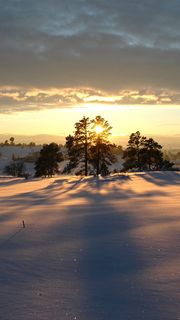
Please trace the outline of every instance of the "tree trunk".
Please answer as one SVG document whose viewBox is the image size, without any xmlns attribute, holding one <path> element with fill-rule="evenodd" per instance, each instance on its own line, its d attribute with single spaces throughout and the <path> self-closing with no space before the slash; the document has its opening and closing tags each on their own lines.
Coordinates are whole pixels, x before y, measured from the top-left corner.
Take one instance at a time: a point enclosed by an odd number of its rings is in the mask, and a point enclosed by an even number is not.
<svg viewBox="0 0 180 320">
<path fill-rule="evenodd" d="M 97 166 L 96 170 L 97 168 L 96 173 L 97 177 L 98 176 L 100 172 L 100 167 L 99 169 L 100 165 L 100 147 L 99 142 L 99 138 L 98 136 L 97 145 Z"/>
<path fill-rule="evenodd" d="M 85 176 L 89 175 L 88 174 L 88 155 L 87 144 L 87 140 L 86 138 L 85 147 Z"/>
</svg>

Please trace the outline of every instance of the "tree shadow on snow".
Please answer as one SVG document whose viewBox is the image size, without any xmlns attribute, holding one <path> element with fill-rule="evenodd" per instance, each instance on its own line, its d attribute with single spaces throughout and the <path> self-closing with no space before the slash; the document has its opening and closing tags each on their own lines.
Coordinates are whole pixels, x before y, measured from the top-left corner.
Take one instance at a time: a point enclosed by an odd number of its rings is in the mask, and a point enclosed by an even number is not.
<svg viewBox="0 0 180 320">
<path fill-rule="evenodd" d="M 158 172 L 146 172 L 145 174 L 141 175 L 141 178 L 149 182 L 154 184 L 155 185 L 159 186 L 176 185 L 180 185 L 180 173 L 176 172 L 168 171 L 170 172 L 164 171 L 166 172 L 160 171 Z"/>
<path fill-rule="evenodd" d="M 28 194 L 27 198 L 21 195 L 24 200 L 24 209 L 30 205 L 36 205 L 44 199 L 46 205 L 51 210 L 51 204 L 56 203 L 57 191 L 67 193 L 69 201 L 66 214 L 66 219 L 60 220 L 62 210 L 60 200 L 58 209 L 52 209 L 52 214 L 55 220 L 47 225 L 45 230 L 41 230 L 40 234 L 33 228 L 28 228 L 21 233 L 6 246 L 8 256 L 3 259 L 7 261 L 2 266 L 1 275 L 5 282 L 5 292 L 2 302 L 3 320 L 9 319 L 13 311 L 14 319 L 31 319 L 46 320 L 67 320 L 71 319 L 92 320 L 156 320 L 160 319 L 170 320 L 174 317 L 169 315 L 166 307 L 163 312 L 163 306 L 168 304 L 161 295 L 153 294 L 150 289 L 148 280 L 144 279 L 143 275 L 147 267 L 153 266 L 156 262 L 146 255 L 146 259 L 137 241 L 132 235 L 134 230 L 140 226 L 140 222 L 135 220 L 131 212 L 122 208 L 113 205 L 113 200 L 127 200 L 136 197 L 144 197 L 143 193 L 139 195 L 129 188 L 125 190 L 121 189 L 121 185 L 129 180 L 119 178 L 118 185 L 113 183 L 115 179 L 91 179 L 81 181 L 81 188 L 76 184 L 70 183 L 65 190 L 59 190 L 59 183 L 50 186 L 55 193 L 50 203 L 48 198 L 51 189 L 46 189 L 43 197 L 36 192 Z M 50 212 L 44 212 L 43 208 L 37 215 L 40 224 Z M 11 307 L 7 308 L 8 290 L 11 290 Z M 71 203 L 75 199 L 85 199 L 80 205 Z M 103 193 L 104 183 L 108 183 L 106 187 L 108 195 Z M 14 202 L 20 199 L 15 197 Z"/>
<path fill-rule="evenodd" d="M 110 320 L 123 319 L 154 320 L 159 319 L 164 315 L 160 315 L 158 305 L 148 289 L 145 283 L 141 282 L 141 275 L 147 266 L 147 261 L 144 260 L 137 245 L 130 235 L 132 230 L 138 226 L 132 219 L 130 212 L 125 212 L 120 208 L 118 210 L 111 206 L 104 195 L 91 193 L 84 191 L 78 193 L 79 197 L 84 197 L 89 200 L 91 213 L 85 214 L 81 219 L 81 228 L 80 232 L 82 239 L 85 239 L 83 248 L 83 253 L 80 259 L 78 269 L 80 279 L 82 279 L 83 293 L 81 299 L 86 311 L 77 310 L 77 319 Z M 101 186 L 99 181 L 97 192 Z M 101 208 L 97 213 L 96 208 Z M 149 260 L 149 264 L 154 263 Z"/>
</svg>

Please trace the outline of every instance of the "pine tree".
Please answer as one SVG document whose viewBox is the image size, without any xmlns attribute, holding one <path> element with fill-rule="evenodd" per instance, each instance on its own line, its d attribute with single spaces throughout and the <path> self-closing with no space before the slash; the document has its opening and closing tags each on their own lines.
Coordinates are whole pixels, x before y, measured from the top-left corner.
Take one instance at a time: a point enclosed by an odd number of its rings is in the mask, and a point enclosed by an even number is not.
<svg viewBox="0 0 180 320">
<path fill-rule="evenodd" d="M 150 139 L 145 139 L 143 142 L 143 146 L 140 153 L 141 153 L 142 165 L 143 163 L 144 168 L 148 169 L 149 170 L 157 170 L 161 169 L 163 162 L 163 154 L 161 150 L 162 148 L 162 146 L 152 138 L 148 138 Z"/>
<path fill-rule="evenodd" d="M 104 172 L 108 173 L 108 165 L 112 164 L 116 159 L 113 153 L 112 152 L 112 145 L 109 141 L 108 139 L 111 134 L 111 130 L 112 128 L 106 120 L 100 116 L 96 116 L 96 118 L 92 120 L 92 129 L 91 136 L 92 144 L 90 149 L 91 153 L 91 158 L 90 160 L 96 171 L 96 175 L 98 176 L 100 174 Z"/>
<path fill-rule="evenodd" d="M 61 151 L 59 146 L 55 143 L 51 143 L 43 146 L 43 147 L 40 151 L 40 155 L 37 161 L 36 160 L 35 171 L 36 171 L 35 176 L 39 177 L 44 176 L 53 177 L 51 176 L 58 172 L 58 163 L 63 160 L 62 152 Z"/>
<path fill-rule="evenodd" d="M 150 138 L 142 137 L 139 131 L 135 132 L 137 133 L 132 133 L 128 142 L 128 145 L 123 154 L 123 158 L 125 159 L 124 165 L 124 169 L 127 170 L 131 169 L 146 170 L 160 170 L 164 168 L 171 169 L 172 169 L 173 163 L 168 162 L 163 160 L 162 146 L 152 138 Z"/>
<path fill-rule="evenodd" d="M 124 150 L 123 155 L 123 159 L 125 159 L 125 161 L 123 165 L 126 170 L 134 168 L 140 170 L 142 169 L 141 153 L 141 149 L 144 144 L 144 142 L 146 139 L 146 137 L 142 137 L 139 131 L 136 132 L 131 134 L 128 143 L 127 148 Z"/>
<path fill-rule="evenodd" d="M 78 151 L 79 157 L 84 164 L 84 173 L 86 177 L 88 174 L 88 157 L 90 141 L 90 125 L 91 123 L 88 117 L 83 117 L 80 121 L 75 124 L 75 134 L 74 136 L 76 148 Z"/>
<path fill-rule="evenodd" d="M 91 123 L 88 117 L 83 117 L 79 122 L 75 123 L 75 131 L 73 136 L 69 135 L 66 139 L 66 145 L 65 145 L 68 151 L 69 160 L 70 160 L 69 164 L 65 167 L 65 172 L 70 172 L 71 169 L 77 167 L 81 162 L 83 165 L 83 167 L 81 171 L 83 173 L 87 176 L 88 172 L 88 157 L 89 153 L 90 137 L 90 125 Z"/>
<path fill-rule="evenodd" d="M 70 135 L 69 134 L 66 138 L 65 148 L 66 146 L 69 162 L 64 169 L 63 173 L 70 173 L 72 169 L 76 168 L 78 164 L 78 160 L 79 158 L 78 154 L 78 150 L 75 143 L 75 139 L 74 136 Z"/>
</svg>

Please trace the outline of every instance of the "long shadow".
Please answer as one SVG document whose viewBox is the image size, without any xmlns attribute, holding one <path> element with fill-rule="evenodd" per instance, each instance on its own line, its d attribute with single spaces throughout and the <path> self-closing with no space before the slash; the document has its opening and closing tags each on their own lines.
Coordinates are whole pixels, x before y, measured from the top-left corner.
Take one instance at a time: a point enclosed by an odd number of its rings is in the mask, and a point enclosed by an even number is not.
<svg viewBox="0 0 180 320">
<path fill-rule="evenodd" d="M 44 205 L 51 205 L 56 203 L 55 199 L 60 196 L 62 196 L 67 193 L 75 189 L 82 182 L 83 178 L 81 178 L 74 181 L 67 181 L 67 179 L 60 179 L 53 182 L 53 183 L 46 187 L 35 191 L 26 192 L 11 196 L 7 196 L 3 198 L 0 199 L 0 205 L 4 205 L 3 204 L 8 202 L 8 208 L 12 208 L 17 205 L 19 208 L 20 206 L 19 211 L 25 210 L 26 207 L 31 206 L 35 206 L 35 207 Z M 6 220 L 7 216 L 0 215 L 0 219 Z M 64 188 L 64 184 L 68 186 L 67 188 Z"/>
<path fill-rule="evenodd" d="M 177 185 L 178 187 L 180 184 L 180 173 L 178 172 L 165 172 L 162 171 L 158 172 L 146 172 L 146 174 L 142 175 L 141 174 L 141 178 L 149 182 L 159 186 Z"/>
<path fill-rule="evenodd" d="M 51 211 L 51 207 L 48 201 L 45 203 L 51 212 L 45 212 L 38 213 L 39 224 L 48 214 L 52 214 L 57 218 L 56 223 L 47 226 L 43 233 L 42 228 L 39 236 L 34 229 L 27 229 L 11 240 L 6 248 L 8 257 L 5 255 L 0 275 L 0 281 L 4 274 L 3 285 L 4 296 L 0 303 L 3 314 L 3 320 L 10 320 L 13 312 L 14 319 L 22 320 L 27 319 L 50 320 L 67 320 L 71 319 L 92 320 L 169 320 L 178 318 L 168 314 L 167 309 L 163 310 L 163 306 L 168 304 L 160 295 L 152 293 L 146 281 L 142 276 L 147 267 L 155 266 L 156 262 L 146 255 L 145 259 L 140 247 L 132 235 L 132 231 L 139 226 L 139 222 L 134 219 L 131 212 L 111 205 L 109 200 L 126 199 L 136 196 L 136 192 L 117 189 L 112 186 L 107 197 L 101 191 L 104 187 L 102 181 L 93 181 L 82 183 L 82 188 L 78 188 L 75 193 L 69 194 L 69 199 L 85 199 L 86 203 L 79 206 L 68 204 L 67 218 L 63 221 L 59 220 L 61 215 L 61 204 L 57 212 Z M 27 206 L 37 200 L 40 195 L 33 193 Z M 9 297 L 11 304 L 9 309 L 6 303 Z M 139 197 L 144 197 L 142 193 Z"/>
<path fill-rule="evenodd" d="M 17 184 L 20 184 L 28 181 L 23 178 L 13 178 L 15 177 L 11 178 L 11 176 L 9 179 L 8 177 L 8 181 L 4 181 L 1 179 L 7 179 L 7 178 L 1 178 L 0 185 L 0 187 L 9 186 Z"/>
<path fill-rule="evenodd" d="M 125 191 L 121 191 L 121 185 L 129 183 L 132 179 L 128 176 L 122 175 L 123 176 L 118 176 L 101 179 L 96 178 L 92 177 L 87 180 L 83 180 L 83 178 L 78 179 L 74 181 L 68 181 L 67 178 L 56 180 L 52 183 L 46 187 L 39 189 L 35 191 L 26 192 L 11 196 L 7 196 L 0 199 L 0 205 L 2 206 L 8 203 L 8 211 L 12 208 L 13 217 L 24 214 L 27 208 L 32 207 L 55 205 L 58 203 L 60 197 L 67 194 L 71 191 L 75 191 L 74 197 L 78 198 L 79 194 L 77 192 L 77 186 L 83 184 L 84 188 L 81 192 L 80 196 L 86 198 L 87 194 L 86 187 L 90 187 L 93 192 L 94 201 L 99 196 L 97 192 L 101 190 L 99 189 L 104 185 L 112 182 L 111 187 L 111 191 L 113 199 L 117 200 L 121 199 L 126 200 L 134 198 L 148 198 L 162 196 L 166 194 L 161 191 L 150 191 L 143 193 L 137 193 L 130 188 Z M 2 222 L 10 220 L 12 217 L 12 213 L 2 213 L 0 216 L 0 221 Z M 15 213 L 14 210 L 15 206 L 16 208 Z"/>
<path fill-rule="evenodd" d="M 148 288 L 138 279 L 148 265 L 153 263 L 152 261 L 146 262 L 141 255 L 140 250 L 130 236 L 131 230 L 138 226 L 132 223 L 131 214 L 122 210 L 117 210 L 110 206 L 105 196 L 92 194 L 84 191 L 77 196 L 86 197 L 90 202 L 95 211 L 88 214 L 84 214 L 80 232 L 82 239 L 85 239 L 83 248 L 83 253 L 79 262 L 79 276 L 82 283 L 84 294 L 81 298 L 84 309 L 77 313 L 80 319 L 107 320 L 111 319 L 115 320 L 121 319 L 125 320 L 129 319 L 148 320 L 154 320 L 159 319 L 164 316 L 159 313 L 158 305 L 149 293 Z M 96 212 L 96 207 L 101 207 L 100 212 Z"/>
</svg>

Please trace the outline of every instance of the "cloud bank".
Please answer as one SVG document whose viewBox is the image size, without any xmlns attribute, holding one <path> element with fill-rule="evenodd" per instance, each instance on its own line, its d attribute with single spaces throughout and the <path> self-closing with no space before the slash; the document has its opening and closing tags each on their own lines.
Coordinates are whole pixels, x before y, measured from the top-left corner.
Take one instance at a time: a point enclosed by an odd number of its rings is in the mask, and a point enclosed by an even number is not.
<svg viewBox="0 0 180 320">
<path fill-rule="evenodd" d="M 0 85 L 6 91 L 0 95 L 0 112 L 15 110 L 38 108 L 50 106 L 70 106 L 73 101 L 80 104 L 84 101 L 79 93 L 86 90 L 92 91 L 92 96 L 102 93 L 107 97 L 124 95 L 119 100 L 119 104 L 132 103 L 145 104 L 150 102 L 155 103 L 179 103 L 180 87 L 180 66 L 179 62 L 180 54 L 180 7 L 179 0 L 168 1 L 146 0 L 142 1 L 130 0 L 91 0 L 70 0 L 66 2 L 59 0 L 30 1 L 20 0 L 0 0 L 0 68 L 1 72 Z M 57 88 L 57 92 L 53 94 L 49 93 L 50 88 Z M 19 88 L 11 92 L 10 88 Z M 70 94 L 75 90 L 74 97 Z M 29 95 L 32 91 L 37 93 Z M 134 96 L 133 92 L 138 92 Z"/>
<path fill-rule="evenodd" d="M 180 94 L 176 92 L 162 91 L 163 90 L 149 91 L 144 89 L 139 91 L 125 90 L 118 91 L 116 95 L 107 92 L 89 88 L 59 89 L 55 88 L 47 89 L 29 89 L 29 90 L 22 88 L 6 88 L 2 87 L 0 90 L 0 113 L 10 113 L 20 111 L 30 111 L 57 108 L 70 108 L 96 105 L 96 104 L 104 106 L 105 105 L 113 106 L 130 105 L 163 105 L 180 104 Z"/>
</svg>

